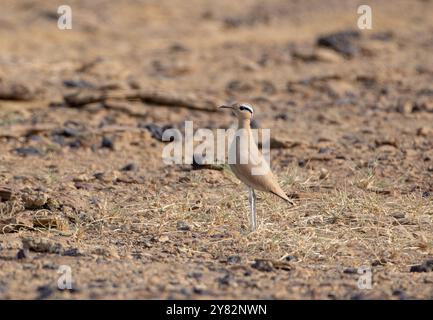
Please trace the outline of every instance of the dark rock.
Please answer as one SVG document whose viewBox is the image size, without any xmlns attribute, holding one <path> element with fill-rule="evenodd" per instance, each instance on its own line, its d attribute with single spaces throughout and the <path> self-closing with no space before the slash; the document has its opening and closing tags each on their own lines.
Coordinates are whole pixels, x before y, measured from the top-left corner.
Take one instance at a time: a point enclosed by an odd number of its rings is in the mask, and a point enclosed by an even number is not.
<svg viewBox="0 0 433 320">
<path fill-rule="evenodd" d="M 360 32 L 356 31 L 343 31 L 339 32 L 330 34 L 322 36 L 318 38 L 317 43 L 320 46 L 326 47 L 330 48 L 346 57 L 352 57 L 359 52 L 359 48 L 353 44 L 353 40 L 360 38 Z"/>
<path fill-rule="evenodd" d="M 414 273 L 425 272 L 433 272 L 433 259 L 429 259 L 431 260 L 426 260 L 426 261 L 419 265 L 415 265 L 410 268 L 410 272 L 416 272 Z"/>
<path fill-rule="evenodd" d="M 62 245 L 61 244 L 48 239 L 42 238 L 27 237 L 27 238 L 22 239 L 23 245 L 23 249 L 27 250 L 27 249 L 35 252 L 46 253 L 52 253 L 57 254 L 61 253 L 62 249 Z"/>
<path fill-rule="evenodd" d="M 348 267 L 350 268 L 346 268 L 343 272 L 343 273 L 348 274 L 356 274 L 358 273 L 358 269 L 356 268 Z"/>
<path fill-rule="evenodd" d="M 183 231 L 187 231 L 191 230 L 191 228 L 186 222 L 182 221 L 178 221 L 177 224 L 177 230 Z"/>
<path fill-rule="evenodd" d="M 23 156 L 35 156 L 42 155 L 42 152 L 38 149 L 34 147 L 19 147 L 21 148 L 16 148 L 15 151 L 18 155 Z"/>
<path fill-rule="evenodd" d="M 22 259 L 26 259 L 27 258 L 29 253 L 28 249 L 20 249 L 17 253 L 17 254 L 16 258 L 20 260 Z"/>
<path fill-rule="evenodd" d="M 42 285 L 44 286 L 39 286 L 37 289 L 38 295 L 36 299 L 46 299 L 51 296 L 54 292 L 54 291 L 51 287 L 47 285 Z"/>
<path fill-rule="evenodd" d="M 394 35 L 393 32 L 389 31 L 384 31 L 386 32 L 378 32 L 372 35 L 371 38 L 375 40 L 385 41 L 389 41 L 393 39 Z"/>
<path fill-rule="evenodd" d="M 9 200 L 11 199 L 12 195 L 12 190 L 10 188 L 6 187 L 1 187 L 0 185 L 0 202 L 10 201 Z"/>
<path fill-rule="evenodd" d="M 7 100 L 26 101 L 33 100 L 36 96 L 35 90 L 26 84 L 19 83 L 15 82 L 10 82 L 0 81 L 0 100 Z"/>
<path fill-rule="evenodd" d="M 307 165 L 307 160 L 302 158 L 303 159 L 299 159 L 298 161 L 298 165 L 301 167 L 305 167 L 306 163 Z"/>
<path fill-rule="evenodd" d="M 169 51 L 174 52 L 187 52 L 190 50 L 182 44 L 178 43 L 174 43 L 169 47 Z"/>
<path fill-rule="evenodd" d="M 225 27 L 232 28 L 236 28 L 240 27 L 243 23 L 242 19 L 236 17 L 231 16 L 229 17 L 224 18 L 224 23 Z"/>
<path fill-rule="evenodd" d="M 190 278 L 197 279 L 197 280 L 201 278 L 202 278 L 203 274 L 201 272 L 195 271 L 191 271 L 193 272 L 189 272 L 187 276 Z"/>
<path fill-rule="evenodd" d="M 78 139 L 77 139 L 73 141 L 68 144 L 69 147 L 73 149 L 77 149 L 81 147 L 82 145 L 81 141 Z"/>
<path fill-rule="evenodd" d="M 98 172 L 93 175 L 96 179 L 101 180 L 103 180 L 105 173 L 103 172 Z"/>
<path fill-rule="evenodd" d="M 253 88 L 253 87 L 250 83 L 239 81 L 241 80 L 231 80 L 226 86 L 226 90 L 230 92 L 247 92 L 252 90 Z"/>
<path fill-rule="evenodd" d="M 270 272 L 274 270 L 272 263 L 270 261 L 262 259 L 256 259 L 254 263 L 251 266 L 251 267 L 263 272 Z"/>
<path fill-rule="evenodd" d="M 227 258 L 227 263 L 230 264 L 239 264 L 241 261 L 241 257 L 237 255 L 232 255 Z"/>
<path fill-rule="evenodd" d="M 25 209 L 32 210 L 40 209 L 46 204 L 48 199 L 48 195 L 43 191 L 40 189 L 32 189 L 26 188 L 21 191 L 21 198 Z"/>
<path fill-rule="evenodd" d="M 297 258 L 295 256 L 291 255 L 288 255 L 284 257 L 285 261 L 290 261 L 288 262 L 293 261 L 297 261 Z"/>
<path fill-rule="evenodd" d="M 59 267 L 60 266 L 56 264 L 51 262 L 46 262 L 48 263 L 43 264 L 42 268 L 44 269 L 53 270 L 57 270 Z"/>
<path fill-rule="evenodd" d="M 74 257 L 83 256 L 85 255 L 77 248 L 70 248 L 65 250 L 64 250 L 62 254 L 64 256 L 70 256 Z"/>
<path fill-rule="evenodd" d="M 367 298 L 361 293 L 357 293 L 353 294 L 350 298 L 352 300 L 364 300 Z"/>
<path fill-rule="evenodd" d="M 83 80 L 64 80 L 63 82 L 64 86 L 68 87 L 69 88 L 79 88 L 83 89 L 88 88 L 95 88 L 95 85 L 87 81 Z"/>
<path fill-rule="evenodd" d="M 134 163 L 129 163 L 120 169 L 122 170 L 120 171 L 138 171 L 138 166 Z"/>
<path fill-rule="evenodd" d="M 59 144 L 60 146 L 64 146 L 65 144 L 65 140 L 64 136 L 55 134 L 53 135 L 52 136 L 52 141 L 55 143 Z"/>
<path fill-rule="evenodd" d="M 104 136 L 101 143 L 101 148 L 108 148 L 106 149 L 114 150 L 114 140 L 113 138 L 109 138 L 105 136 Z"/>
<path fill-rule="evenodd" d="M 332 152 L 332 149 L 327 147 L 321 147 L 320 149 L 319 147 L 318 153 L 321 154 L 328 154 Z"/>
<path fill-rule="evenodd" d="M 228 273 L 223 276 L 218 278 L 217 280 L 220 285 L 226 286 L 230 285 L 231 279 L 231 277 L 229 273 Z"/>
<path fill-rule="evenodd" d="M 140 124 L 138 127 L 147 129 L 151 134 L 153 138 L 159 141 L 163 141 L 162 139 L 164 131 L 173 127 L 169 125 L 162 126 L 162 127 L 152 123 L 149 124 Z M 174 140 L 169 140 L 172 141 Z"/>
<path fill-rule="evenodd" d="M 409 298 L 406 293 L 404 289 L 397 289 L 393 291 L 392 295 L 396 296 L 401 300 L 405 300 L 409 299 Z"/>
<path fill-rule="evenodd" d="M 285 112 L 280 112 L 282 113 L 277 113 L 274 117 L 275 120 L 282 120 L 286 121 L 289 120 L 289 114 Z"/>
<path fill-rule="evenodd" d="M 75 129 L 66 127 L 66 128 L 61 129 L 57 130 L 55 130 L 54 134 L 66 137 L 76 137 L 80 135 L 79 131 Z"/>
</svg>

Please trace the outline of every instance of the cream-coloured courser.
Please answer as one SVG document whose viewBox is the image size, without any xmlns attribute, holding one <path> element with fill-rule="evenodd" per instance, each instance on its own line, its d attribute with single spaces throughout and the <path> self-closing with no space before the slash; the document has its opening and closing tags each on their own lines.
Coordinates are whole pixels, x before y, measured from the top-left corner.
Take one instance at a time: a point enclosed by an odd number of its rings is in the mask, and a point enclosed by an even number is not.
<svg viewBox="0 0 433 320">
<path fill-rule="evenodd" d="M 238 119 L 238 127 L 236 139 L 233 139 L 229 149 L 229 156 L 236 154 L 236 161 L 229 164 L 235 175 L 244 183 L 249 187 L 249 200 L 251 211 L 251 217 L 252 229 L 255 230 L 257 226 L 256 209 L 256 199 L 255 190 L 263 191 L 271 193 L 283 199 L 292 205 L 294 204 L 288 197 L 279 185 L 275 177 L 271 171 L 267 162 L 258 148 L 251 130 L 251 120 L 254 112 L 251 105 L 244 103 L 236 103 L 228 106 L 224 105 L 219 108 L 231 108 Z"/>
</svg>

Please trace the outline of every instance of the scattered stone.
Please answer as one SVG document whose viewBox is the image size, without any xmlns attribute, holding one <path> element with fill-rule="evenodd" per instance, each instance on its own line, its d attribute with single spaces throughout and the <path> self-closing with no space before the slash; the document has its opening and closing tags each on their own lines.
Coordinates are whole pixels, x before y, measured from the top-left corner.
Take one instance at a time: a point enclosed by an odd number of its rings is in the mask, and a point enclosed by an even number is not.
<svg viewBox="0 0 433 320">
<path fill-rule="evenodd" d="M 343 272 L 343 273 L 348 274 L 356 274 L 358 273 L 358 269 L 357 268 L 349 267 L 350 268 L 346 268 Z"/>
<path fill-rule="evenodd" d="M 39 286 L 37 289 L 38 295 L 36 299 L 38 299 L 40 300 L 49 298 L 54 292 L 54 290 L 48 285 L 42 285 L 44 286 Z"/>
<path fill-rule="evenodd" d="M 27 249 L 20 249 L 17 253 L 17 254 L 16 258 L 20 260 L 22 259 L 26 259 L 27 258 L 29 254 L 29 250 Z"/>
<path fill-rule="evenodd" d="M 392 146 L 396 148 L 398 148 L 398 143 L 396 138 L 394 137 L 383 137 L 375 139 L 375 145 L 377 149 L 377 147 L 386 146 Z"/>
<path fill-rule="evenodd" d="M 182 221 L 178 221 L 177 224 L 177 230 L 184 231 L 190 231 L 191 229 L 191 228 L 186 222 Z"/>
<path fill-rule="evenodd" d="M 202 278 L 203 275 L 202 272 L 194 271 L 190 272 L 189 272 L 187 276 L 190 278 L 197 279 L 197 280 L 201 278 Z"/>
<path fill-rule="evenodd" d="M 34 147 L 20 147 L 13 150 L 19 155 L 22 156 L 38 156 L 42 155 L 42 152 L 38 149 Z"/>
<path fill-rule="evenodd" d="M 274 269 L 273 264 L 268 260 L 260 259 L 256 259 L 254 263 L 251 266 L 251 267 L 263 272 L 272 272 Z"/>
<path fill-rule="evenodd" d="M 318 48 L 318 49 L 315 50 L 315 57 L 317 61 L 321 61 L 325 62 L 336 63 L 340 62 L 344 59 L 337 53 L 331 50 Z"/>
<path fill-rule="evenodd" d="M 64 86 L 71 88 L 90 89 L 88 88 L 92 89 L 95 88 L 95 85 L 87 81 L 83 80 L 75 80 L 71 79 L 70 81 L 69 79 L 63 81 Z"/>
<path fill-rule="evenodd" d="M 404 101 L 399 103 L 397 108 L 399 113 L 406 114 L 410 114 L 413 112 L 414 108 L 414 104 L 410 101 Z"/>
<path fill-rule="evenodd" d="M 231 282 L 232 278 L 229 273 L 228 273 L 223 276 L 218 278 L 217 280 L 219 284 L 225 286 L 229 286 Z"/>
<path fill-rule="evenodd" d="M 120 169 L 122 170 L 120 171 L 138 171 L 138 166 L 134 163 L 129 163 Z"/>
<path fill-rule="evenodd" d="M 77 139 L 73 141 L 68 144 L 69 147 L 73 149 L 77 149 L 81 147 L 82 145 L 82 144 L 81 140 Z"/>
<path fill-rule="evenodd" d="M 50 197 L 47 201 L 43 208 L 45 208 L 49 209 L 51 211 L 59 210 L 60 209 L 62 205 L 61 204 L 57 199 Z"/>
<path fill-rule="evenodd" d="M 374 33 L 371 37 L 371 39 L 382 41 L 389 41 L 393 39 L 394 37 L 394 35 L 392 31 L 386 31 L 384 32 L 380 32 Z"/>
<path fill-rule="evenodd" d="M 76 182 L 87 182 L 91 180 L 91 179 L 88 175 L 83 173 L 84 174 L 81 174 L 73 178 L 73 181 Z"/>
<path fill-rule="evenodd" d="M 39 209 L 41 208 L 47 203 L 48 197 L 44 192 L 27 188 L 22 190 L 21 197 L 25 209 L 32 210 Z"/>
<path fill-rule="evenodd" d="M 289 261 L 273 260 L 271 261 L 270 261 L 273 267 L 273 268 L 282 270 L 289 271 L 293 268 L 292 267 L 288 262 Z"/>
<path fill-rule="evenodd" d="M 104 136 L 101 143 L 101 148 L 108 148 L 106 149 L 114 150 L 114 140 L 113 138 L 109 138 L 105 136 Z"/>
<path fill-rule="evenodd" d="M 318 38 L 317 43 L 319 46 L 328 47 L 339 53 L 344 56 L 350 58 L 354 56 L 359 53 L 359 48 L 353 44 L 354 40 L 359 39 L 361 35 L 359 31 L 344 31 L 330 34 L 322 36 Z"/>
<path fill-rule="evenodd" d="M 93 188 L 93 186 L 91 184 L 82 182 L 75 182 L 74 185 L 76 189 L 88 190 L 92 190 Z"/>
<path fill-rule="evenodd" d="M 59 137 L 57 136 L 66 137 L 76 137 L 80 136 L 80 132 L 77 130 L 72 128 L 66 127 L 66 128 L 55 130 L 53 133 L 53 135 Z"/>
<path fill-rule="evenodd" d="M 73 257 L 84 256 L 84 254 L 80 249 L 76 248 L 71 248 L 64 250 L 62 254 L 64 256 L 71 256 Z"/>
<path fill-rule="evenodd" d="M 93 177 L 100 181 L 107 183 L 110 183 L 114 181 L 122 182 L 122 179 L 119 179 L 117 171 L 109 171 L 105 172 L 98 172 L 93 175 Z"/>
<path fill-rule="evenodd" d="M 227 263 L 230 264 L 239 264 L 241 261 L 241 257 L 237 255 L 232 255 L 227 258 Z"/>
<path fill-rule="evenodd" d="M 420 272 L 433 272 L 433 259 L 429 259 L 431 260 L 426 260 L 426 261 L 419 265 L 417 265 L 411 266 L 410 271 L 411 272 L 419 273 Z"/>
<path fill-rule="evenodd" d="M 422 193 L 422 197 L 425 198 L 427 198 L 431 196 L 431 192 L 429 191 L 425 191 Z"/>
<path fill-rule="evenodd" d="M 11 199 L 12 195 L 12 189 L 8 187 L 0 186 L 0 202 L 10 201 L 9 200 Z"/>
<path fill-rule="evenodd" d="M 23 247 L 24 250 L 27 249 L 31 251 L 43 253 L 52 253 L 57 254 L 61 253 L 62 249 L 62 245 L 61 244 L 49 239 L 43 238 L 26 237 L 22 239 Z"/>
<path fill-rule="evenodd" d="M 323 180 L 324 179 L 328 177 L 329 173 L 329 171 L 325 168 L 321 168 L 320 171 L 319 179 Z"/>
<path fill-rule="evenodd" d="M 165 243 L 169 241 L 169 237 L 167 236 L 162 236 L 158 238 L 158 241 L 162 243 Z"/>
<path fill-rule="evenodd" d="M 301 60 L 304 62 L 316 62 L 320 61 L 325 62 L 340 62 L 342 59 L 340 55 L 331 50 L 323 48 L 319 48 L 307 47 L 305 48 L 299 47 L 294 50 L 293 54 L 293 58 Z"/>
<path fill-rule="evenodd" d="M 429 136 L 433 136 L 433 129 L 428 127 L 421 127 L 417 129 L 417 136 L 427 137 Z"/>
<path fill-rule="evenodd" d="M 288 113 L 286 112 L 279 112 L 281 113 L 277 113 L 274 117 L 275 120 L 281 120 L 286 121 L 290 119 L 290 117 Z"/>
<path fill-rule="evenodd" d="M 305 167 L 308 161 L 307 159 L 302 158 L 298 160 L 298 166 L 303 167 Z"/>
<path fill-rule="evenodd" d="M 392 218 L 393 217 L 396 219 L 404 219 L 406 217 L 405 213 L 401 212 L 396 212 L 392 214 Z"/>
<path fill-rule="evenodd" d="M 396 296 L 401 300 L 406 300 L 410 298 L 407 295 L 407 294 L 404 289 L 397 289 L 395 290 L 394 290 L 392 294 L 395 296 Z"/>
<path fill-rule="evenodd" d="M 293 261 L 297 261 L 297 260 L 296 256 L 292 255 L 286 255 L 284 258 L 284 260 L 288 262 Z"/>
<path fill-rule="evenodd" d="M 298 141 L 283 140 L 279 140 L 281 139 L 275 137 L 271 137 L 270 140 L 270 145 L 269 145 L 271 149 L 289 149 L 294 148 L 301 145 L 302 143 Z M 261 143 L 259 143 L 259 147 L 261 147 Z"/>
<path fill-rule="evenodd" d="M 31 100 L 35 98 L 35 90 L 26 85 L 20 83 L 12 82 L 5 82 L 0 79 L 0 100 L 8 100 L 27 101 Z"/>
<path fill-rule="evenodd" d="M 108 258 L 108 257 L 115 258 L 119 258 L 117 251 L 112 248 L 100 247 L 96 247 L 92 252 L 92 254 L 94 254 L 102 256 Z"/>
<path fill-rule="evenodd" d="M 144 125 L 140 124 L 139 127 L 147 129 L 151 134 L 152 138 L 153 138 L 159 141 L 163 141 L 162 138 L 163 138 L 163 134 L 166 129 L 169 129 L 173 127 L 169 125 L 162 126 L 162 127 L 152 123 L 148 124 L 146 124 Z"/>
</svg>

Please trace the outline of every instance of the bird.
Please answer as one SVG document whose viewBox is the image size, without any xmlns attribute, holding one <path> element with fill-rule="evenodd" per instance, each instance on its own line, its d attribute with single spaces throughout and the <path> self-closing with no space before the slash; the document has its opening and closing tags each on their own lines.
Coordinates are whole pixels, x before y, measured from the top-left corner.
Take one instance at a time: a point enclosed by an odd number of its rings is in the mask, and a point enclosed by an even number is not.
<svg viewBox="0 0 433 320">
<path fill-rule="evenodd" d="M 238 129 L 235 137 L 232 141 L 229 148 L 229 156 L 232 155 L 236 157 L 235 161 L 229 161 L 229 165 L 236 177 L 248 187 L 249 197 L 248 196 L 251 215 L 251 227 L 254 232 L 257 228 L 256 199 L 255 190 L 271 193 L 284 200 L 291 205 L 295 205 L 294 204 L 279 185 L 277 180 L 270 169 L 269 165 L 259 150 L 254 138 L 251 127 L 251 123 L 254 113 L 253 107 L 247 103 L 232 103 L 234 104 L 220 106 L 219 108 L 224 108 L 231 109 L 238 120 Z M 260 170 L 253 170 L 262 168 Z"/>
</svg>

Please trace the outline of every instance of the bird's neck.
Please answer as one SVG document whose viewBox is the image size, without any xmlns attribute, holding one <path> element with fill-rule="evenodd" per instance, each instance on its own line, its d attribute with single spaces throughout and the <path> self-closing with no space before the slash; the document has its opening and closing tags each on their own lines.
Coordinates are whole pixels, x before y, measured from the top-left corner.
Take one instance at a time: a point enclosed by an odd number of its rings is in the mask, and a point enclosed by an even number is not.
<svg viewBox="0 0 433 320">
<path fill-rule="evenodd" d="M 251 120 L 249 119 L 239 119 L 238 122 L 238 128 L 247 129 L 247 130 L 251 130 Z"/>
</svg>

